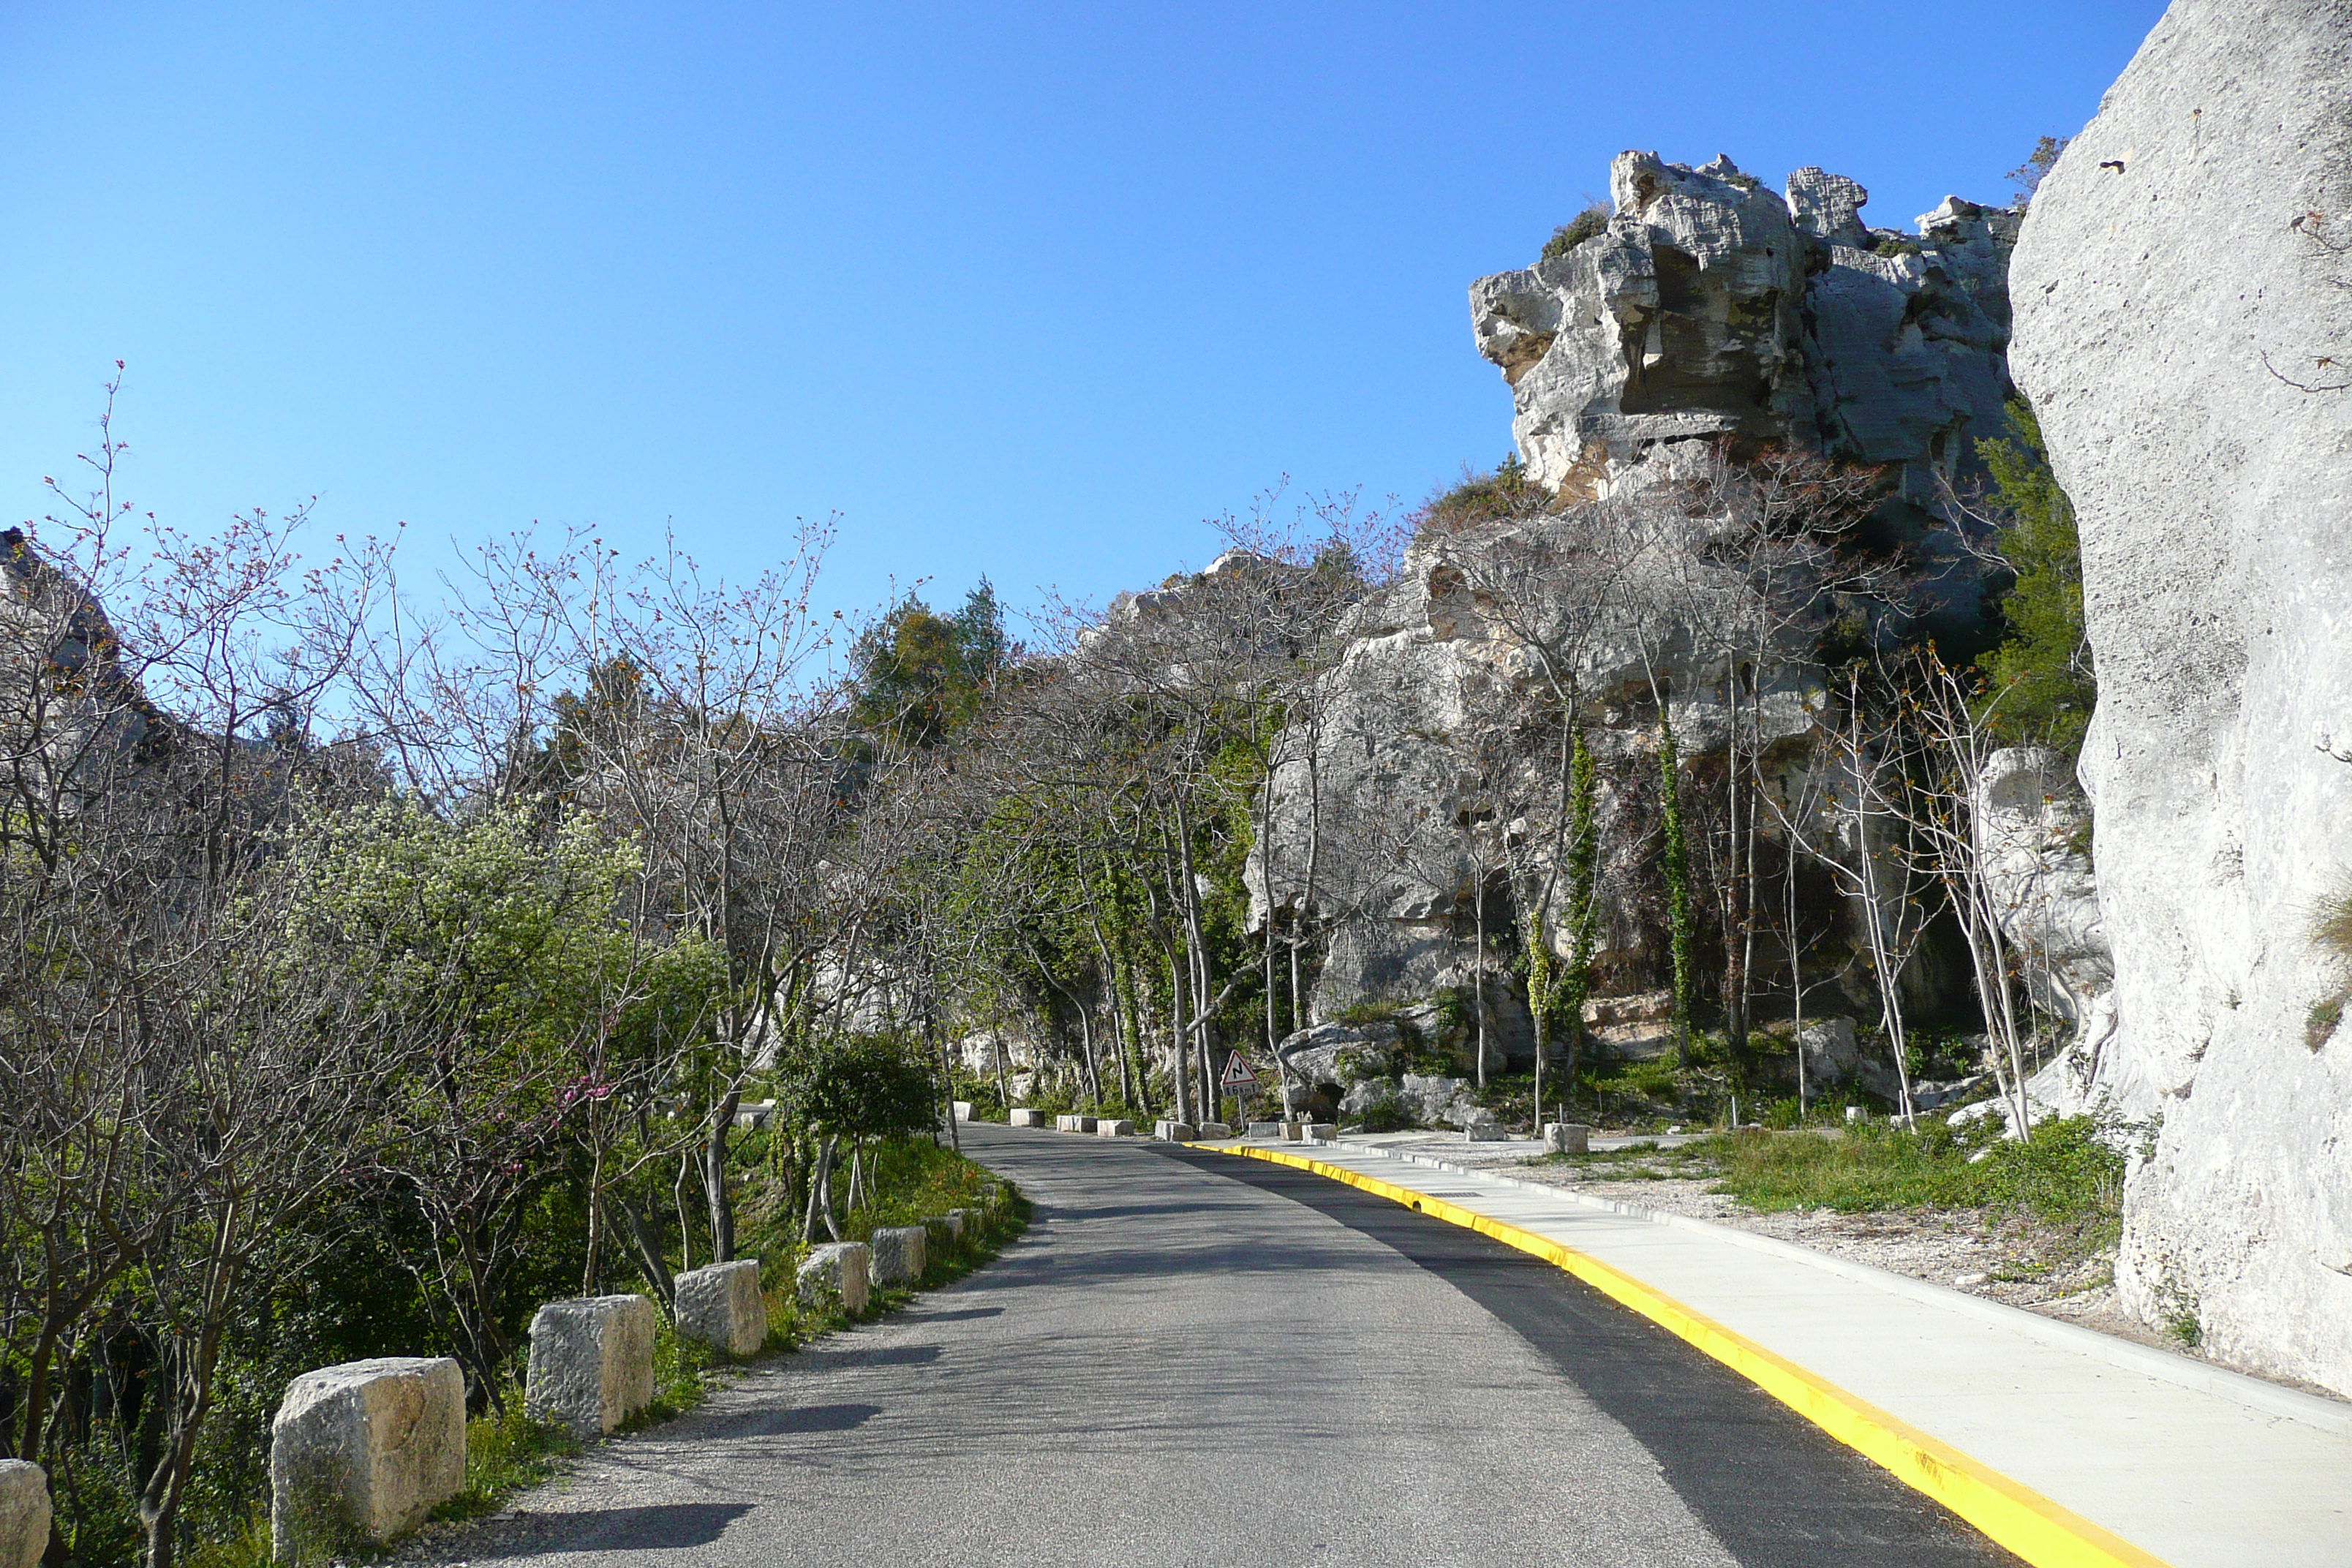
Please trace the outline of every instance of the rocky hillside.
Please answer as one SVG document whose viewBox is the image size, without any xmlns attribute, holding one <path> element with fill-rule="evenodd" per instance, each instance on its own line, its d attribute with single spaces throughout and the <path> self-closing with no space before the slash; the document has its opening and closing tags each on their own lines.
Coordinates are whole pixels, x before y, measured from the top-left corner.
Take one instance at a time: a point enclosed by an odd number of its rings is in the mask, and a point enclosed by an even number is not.
<svg viewBox="0 0 2352 1568">
<path fill-rule="evenodd" d="M 2018 216 L 1950 197 L 1907 235 L 1864 226 L 1861 185 L 1814 168 L 1797 171 L 1784 195 L 1720 158 L 1697 169 L 1629 152 L 1612 167 L 1612 215 L 1568 231 L 1535 267 L 1478 279 L 1470 291 L 1474 340 L 1511 384 L 1526 501 L 1465 525 L 1432 515 L 1395 583 L 1343 622 L 1332 667 L 1283 747 L 1255 877 L 1261 910 L 1310 911 L 1332 926 L 1313 1012 L 1320 1021 L 1472 986 L 1478 926 L 1569 929 L 1558 865 L 1560 747 L 1530 731 L 1528 712 L 1550 707 L 1555 743 L 1573 721 L 1596 757 L 1601 904 L 1593 952 L 1595 988 L 1623 996 L 1668 984 L 1670 937 L 1656 869 L 1662 715 L 1672 726 L 1695 811 L 1720 800 L 1727 845 L 1748 826 L 1770 877 L 1794 875 L 1795 935 L 1750 942 L 1752 965 L 1785 975 L 1790 942 L 1829 973 L 1816 1008 L 1875 1014 L 1870 982 L 1856 965 L 1865 922 L 1898 917 L 1855 893 L 1874 854 L 1838 807 L 1852 790 L 1822 771 L 1816 742 L 1832 710 L 1832 662 L 1949 624 L 1973 628 L 1982 577 L 1945 503 L 1948 482 L 1971 466 L 1976 442 L 2006 430 L 2007 265 Z M 1868 489 L 1816 505 L 1806 524 L 1840 542 L 1813 554 L 1779 547 L 1796 531 L 1769 515 L 1801 489 L 1816 503 L 1832 463 L 1871 474 Z M 1533 1058 L 1523 987 L 1485 964 L 1497 1062 Z M 1915 1004 L 1931 1007 L 1954 988 L 1949 955 L 1927 942 L 1905 968 Z M 1853 874 L 1790 867 L 1790 834 Z M 1742 776 L 1761 778 L 1764 804 L 1740 797 Z M 1758 475 L 1754 459 L 1770 452 L 1785 466 Z"/>
</svg>

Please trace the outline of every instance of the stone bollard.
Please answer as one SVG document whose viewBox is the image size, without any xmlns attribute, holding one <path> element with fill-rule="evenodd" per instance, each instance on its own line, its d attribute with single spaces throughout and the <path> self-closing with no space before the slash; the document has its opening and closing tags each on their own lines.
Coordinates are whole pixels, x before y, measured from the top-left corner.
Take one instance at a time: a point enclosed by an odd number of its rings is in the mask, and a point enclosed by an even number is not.
<svg viewBox="0 0 2352 1568">
<path fill-rule="evenodd" d="M 1335 1123 L 1307 1123 L 1304 1128 L 1305 1141 L 1328 1142 L 1335 1140 L 1338 1129 Z"/>
<path fill-rule="evenodd" d="M 921 1226 L 877 1228 L 870 1240 L 872 1283 L 884 1286 L 912 1285 L 926 1272 L 928 1229 Z"/>
<path fill-rule="evenodd" d="M 51 1534 L 52 1509 L 45 1470 L 37 1464 L 17 1459 L 0 1459 L 0 1568 L 37 1568 L 42 1560 Z"/>
<path fill-rule="evenodd" d="M 969 1122 L 972 1121 L 974 1106 L 971 1101 L 956 1100 L 951 1102 L 953 1120 L 960 1122 Z"/>
<path fill-rule="evenodd" d="M 734 1124 L 738 1129 L 759 1130 L 767 1128 L 773 1120 L 777 1105 L 774 1098 L 743 1104 L 739 1107 L 734 1119 Z"/>
<path fill-rule="evenodd" d="M 463 1376 L 454 1358 L 393 1357 L 361 1361 L 308 1372 L 289 1383 L 271 1427 L 270 1474 L 272 1554 L 282 1563 L 314 1563 L 404 1533 L 423 1521 L 435 1505 L 465 1489 L 466 1414 Z M 16 1565 L 0 1547 L 0 1563 Z"/>
<path fill-rule="evenodd" d="M 756 1260 L 740 1260 L 698 1268 L 677 1276 L 674 1285 L 674 1320 L 678 1334 L 708 1343 L 739 1358 L 756 1354 L 767 1341 L 767 1309 L 759 1280 L 760 1265 Z"/>
<path fill-rule="evenodd" d="M 1103 1118 L 1097 1120 L 1095 1131 L 1099 1137 L 1132 1137 L 1135 1132 L 1135 1127 L 1131 1120 Z"/>
<path fill-rule="evenodd" d="M 1056 1114 L 1055 1124 L 1055 1131 L 1063 1132 L 1074 1132 L 1077 1131 L 1078 1117 L 1072 1113 Z"/>
<path fill-rule="evenodd" d="M 924 1216 L 923 1224 L 929 1231 L 935 1257 L 945 1257 L 952 1254 L 960 1246 L 963 1238 L 962 1222 L 959 1214 L 951 1212 L 945 1215 Z"/>
<path fill-rule="evenodd" d="M 1196 1141 L 1199 1135 L 1197 1130 L 1192 1125 L 1171 1120 L 1160 1120 L 1154 1122 L 1154 1138 L 1162 1141 L 1186 1142 Z"/>
<path fill-rule="evenodd" d="M 1583 1154 L 1590 1152 L 1591 1126 L 1585 1124 L 1568 1122 L 1546 1123 L 1543 1129 L 1544 1146 L 1547 1152 Z"/>
<path fill-rule="evenodd" d="M 1304 1122 L 1293 1120 L 1286 1120 L 1279 1123 L 1281 1140 L 1285 1142 L 1299 1142 L 1304 1134 Z"/>
<path fill-rule="evenodd" d="M 1202 1141 L 1230 1141 L 1234 1136 L 1231 1126 L 1223 1122 L 1208 1121 L 1201 1124 L 1198 1130 L 1199 1137 Z"/>
<path fill-rule="evenodd" d="M 800 1301 L 819 1307 L 835 1300 L 851 1316 L 864 1312 L 868 1302 L 871 1255 L 867 1244 L 849 1242 L 830 1244 L 814 1247 L 797 1270 L 796 1288 Z"/>
<path fill-rule="evenodd" d="M 1045 1125 L 1045 1112 L 1036 1109 L 1024 1107 L 1016 1107 L 1009 1111 L 1009 1124 L 1017 1127 L 1041 1128 Z"/>
<path fill-rule="evenodd" d="M 1245 1138 L 1252 1140 L 1276 1141 L 1283 1137 L 1283 1123 L 1251 1121 L 1246 1124 Z"/>
<path fill-rule="evenodd" d="M 968 1207 L 958 1207 L 949 1210 L 949 1217 L 959 1225 L 961 1237 L 969 1242 L 978 1242 L 982 1228 L 983 1212 L 978 1209 Z"/>
<path fill-rule="evenodd" d="M 1466 1142 L 1510 1142 L 1510 1132 L 1498 1121 L 1478 1121 L 1463 1128 L 1463 1139 Z"/>
<path fill-rule="evenodd" d="M 562 1300 L 542 1305 L 530 1323 L 526 1410 L 532 1418 L 560 1424 L 583 1439 L 606 1435 L 651 1401 L 653 1389 L 652 1356 L 657 1320 L 653 1302 L 642 1295 L 627 1294 Z"/>
</svg>

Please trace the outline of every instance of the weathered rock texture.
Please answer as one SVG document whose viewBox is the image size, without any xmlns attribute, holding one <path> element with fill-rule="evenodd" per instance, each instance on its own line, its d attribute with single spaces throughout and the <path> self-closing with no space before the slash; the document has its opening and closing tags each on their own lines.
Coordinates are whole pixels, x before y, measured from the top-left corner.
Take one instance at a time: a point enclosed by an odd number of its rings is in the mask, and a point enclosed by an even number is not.
<svg viewBox="0 0 2352 1568">
<path fill-rule="evenodd" d="M 555 1301 L 541 1307 L 530 1325 L 526 1410 L 534 1418 L 561 1424 L 583 1439 L 605 1435 L 651 1401 L 653 1390 L 652 1357 L 657 1321 L 653 1302 L 643 1295 L 616 1295 Z"/>
<path fill-rule="evenodd" d="M 0 1568 L 35 1568 L 41 1561 L 50 1536 L 52 1510 L 45 1470 L 27 1460 L 0 1459 Z"/>
<path fill-rule="evenodd" d="M 2133 1067 L 2118 1032 L 2113 963 L 2091 858 L 2092 812 L 2063 756 L 2043 748 L 2000 750 L 1988 759 L 1972 807 L 1976 839 L 2002 930 L 2018 958 L 2026 989 L 2037 1005 L 2074 1025 L 2074 1035 L 2059 1056 L 2030 1079 L 2026 1089 L 2037 1110 L 2072 1116 L 2092 1109 L 2100 1097 L 2144 1100 L 2138 1089 L 2117 1093 Z"/>
<path fill-rule="evenodd" d="M 760 1264 L 755 1260 L 741 1260 L 681 1272 L 675 1279 L 675 1321 L 678 1334 L 715 1346 L 738 1358 L 756 1354 L 765 1342 L 768 1326 L 766 1305 L 760 1285 Z"/>
<path fill-rule="evenodd" d="M 1609 468 L 1659 442 L 1717 436 L 1805 444 L 1863 462 L 1902 465 L 1906 492 L 1922 501 L 1967 453 L 1969 437 L 1998 434 L 2008 382 L 2002 355 L 2010 320 L 2004 277 L 2015 216 L 1953 198 L 1919 219 L 1916 239 L 1866 228 L 1857 216 L 1868 195 L 1854 181 L 1811 168 L 1793 173 L 1785 199 L 1722 157 L 1697 169 L 1629 151 L 1611 169 L 1614 214 L 1605 229 L 1564 254 L 1477 281 L 1470 295 L 1478 348 L 1512 384 L 1515 437 L 1532 474 L 1548 488 L 1587 494 L 1609 483 Z"/>
<path fill-rule="evenodd" d="M 466 1463 L 466 1414 L 463 1380 L 457 1362 L 448 1358 L 383 1358 L 346 1363 L 304 1373 L 289 1384 L 271 1431 L 271 1540 L 277 1560 L 291 1563 L 316 1562 L 365 1542 L 385 1541 L 421 1524 L 433 1506 L 464 1489 Z"/>
<path fill-rule="evenodd" d="M 2352 12 L 2339 0 L 2178 0 L 2038 192 L 2015 257 L 2016 366 L 2080 521 L 2088 630 L 2097 663 L 2100 700 L 2080 768 L 2096 811 L 2095 850 L 2125 1046 L 2099 1065 L 2121 1110 L 2163 1118 L 2153 1156 L 2130 1175 L 2117 1286 L 2125 1302 L 2150 1318 L 2195 1311 L 2207 1348 L 2229 1361 L 2352 1390 L 2352 1036 L 2313 1013 L 2346 986 L 2348 958 L 2314 942 L 2314 913 L 2352 883 L 2352 394 L 2342 387 L 2352 309 L 2343 241 L 2352 235 Z"/>
<path fill-rule="evenodd" d="M 910 1285 L 919 1280 L 926 1270 L 928 1230 L 920 1226 L 877 1228 L 870 1238 L 872 1282 L 885 1286 Z"/>
<path fill-rule="evenodd" d="M 814 1247 L 797 1270 L 796 1288 L 801 1301 L 815 1306 L 837 1305 L 852 1315 L 865 1311 L 868 1300 L 871 1272 L 870 1248 L 865 1243 L 834 1243 Z"/>
<path fill-rule="evenodd" d="M 1468 1052 L 1474 984 L 1486 986 L 1489 1068 L 1533 1060 L 1533 1034 L 1523 998 L 1491 961 L 1483 978 L 1473 966 L 1477 895 L 1484 882 L 1490 938 L 1524 916 L 1556 838 L 1556 742 L 1528 744 L 1524 731 L 1497 732 L 1497 715 L 1544 710 L 1546 689 L 1531 635 L 1558 649 L 1583 704 L 1583 723 L 1601 773 L 1596 819 L 1602 887 L 1633 890 L 1648 881 L 1656 828 L 1660 690 L 1686 763 L 1721 752 L 1731 725 L 1730 681 L 1753 683 L 1752 733 L 1769 750 L 1783 796 L 1826 805 L 1832 796 L 1798 778 L 1824 693 L 1811 645 L 1818 625 L 1788 625 L 1775 637 L 1776 658 L 1740 675 L 1692 629 L 1691 616 L 1735 626 L 1764 618 L 1745 579 L 1707 554 L 1709 527 L 1672 506 L 1668 519 L 1626 517 L 1643 502 L 1625 496 L 1602 508 L 1506 521 L 1416 541 L 1396 582 L 1351 610 L 1340 627 L 1341 653 L 1314 696 L 1314 722 L 1288 734 L 1271 785 L 1271 817 L 1250 863 L 1255 910 L 1312 908 L 1330 923 L 1328 949 L 1310 1008 L 1319 1024 L 1364 1001 L 1391 1004 L 1423 1043 Z M 1660 910 L 1607 898 L 1595 963 L 1605 988 L 1654 985 L 1662 959 Z M 1627 559 L 1614 530 L 1666 530 L 1618 569 L 1590 625 L 1562 632 L 1597 596 L 1582 575 L 1595 558 Z M 1555 886 L 1547 927 L 1564 931 L 1564 889 Z M 1442 1022 L 1428 1000 L 1450 990 L 1461 998 Z M 1653 480 L 1684 458 L 1663 454 L 1643 468 Z"/>
</svg>

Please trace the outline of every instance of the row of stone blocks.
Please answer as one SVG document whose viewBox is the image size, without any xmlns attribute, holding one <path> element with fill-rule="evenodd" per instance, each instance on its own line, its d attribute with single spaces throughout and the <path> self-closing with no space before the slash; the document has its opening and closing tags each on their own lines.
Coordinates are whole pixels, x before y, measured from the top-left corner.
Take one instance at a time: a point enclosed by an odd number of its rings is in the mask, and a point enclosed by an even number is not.
<svg viewBox="0 0 2352 1568">
<path fill-rule="evenodd" d="M 436 1505 L 464 1489 L 466 1463 L 466 1412 L 462 1374 L 452 1358 L 387 1357 L 352 1363 L 303 1373 L 289 1385 L 271 1429 L 271 1510 L 274 1555 L 296 1563 L 319 1559 L 358 1541 L 385 1541 L 415 1527 Z M 532 1318 L 525 1412 L 585 1438 L 607 1435 L 652 1401 L 655 1303 L 642 1295 L 624 1294 L 548 1302 Z M 742 1260 L 685 1272 L 674 1280 L 677 1332 L 743 1357 L 756 1352 L 766 1341 L 767 1319 L 756 1260 Z"/>
<path fill-rule="evenodd" d="M 1294 1142 L 1332 1142 L 1337 1136 L 1337 1124 L 1307 1122 L 1300 1121 L 1248 1122 L 1244 1135 L 1251 1140 Z"/>
<path fill-rule="evenodd" d="M 1081 1114 L 1062 1113 L 1053 1115 L 1053 1126 L 1059 1131 L 1109 1137 L 1130 1137 L 1136 1134 L 1135 1123 L 1131 1120 Z M 1034 1108 L 1018 1107 L 1009 1112 L 1011 1126 L 1044 1128 L 1046 1124 L 1048 1112 Z"/>
<path fill-rule="evenodd" d="M 271 1513 L 274 1555 L 288 1563 L 315 1562 L 362 1540 L 385 1541 L 411 1530 L 466 1484 L 466 1408 L 462 1373 L 453 1358 L 385 1357 L 304 1373 L 289 1384 L 271 1431 Z M 651 1402 L 656 1316 L 650 1299 L 629 1294 L 562 1300 L 543 1305 L 531 1321 L 526 1412 L 585 1438 L 607 1435 Z M 844 1243 L 816 1247 L 800 1267 L 795 1287 L 802 1301 L 864 1311 L 870 1284 L 911 1285 L 923 1276 L 929 1258 L 978 1232 L 985 1211 L 959 1207 L 918 1226 L 878 1229 L 871 1244 Z M 682 1273 L 674 1280 L 676 1330 L 740 1357 L 756 1353 L 767 1340 L 767 1313 L 756 1260 L 740 1260 Z M 46 1473 L 29 1461 L 0 1460 L 0 1568 L 37 1568 L 49 1542 L 51 1508 Z M 1003 1190 L 992 1183 L 982 1194 L 988 1208 L 1001 1203 Z"/>
<path fill-rule="evenodd" d="M 466 1413 L 462 1374 L 455 1359 L 394 1357 L 358 1362 L 307 1373 L 289 1384 L 271 1431 L 272 1527 L 275 1555 L 291 1563 L 316 1560 L 359 1540 L 384 1541 L 412 1529 L 466 1484 Z M 625 1294 L 548 1302 L 532 1319 L 525 1411 L 585 1439 L 608 1434 L 652 1401 L 655 1303 L 642 1295 Z M 866 1307 L 870 1282 L 909 1285 L 921 1278 L 929 1258 L 958 1246 L 982 1225 L 983 1210 L 958 1208 L 917 1226 L 884 1228 L 868 1243 L 839 1243 L 814 1248 L 797 1271 L 796 1294 L 813 1307 L 837 1303 L 854 1315 Z M 743 1357 L 765 1344 L 769 1322 L 756 1260 L 743 1260 L 688 1271 L 675 1279 L 674 1320 L 677 1332 Z M 33 1464 L 0 1461 L 0 1568 L 34 1568 L 47 1542 L 50 1509 L 45 1474 Z M 992 1183 L 982 1194 L 990 1208 L 1003 1201 L 1003 1188 Z"/>
</svg>

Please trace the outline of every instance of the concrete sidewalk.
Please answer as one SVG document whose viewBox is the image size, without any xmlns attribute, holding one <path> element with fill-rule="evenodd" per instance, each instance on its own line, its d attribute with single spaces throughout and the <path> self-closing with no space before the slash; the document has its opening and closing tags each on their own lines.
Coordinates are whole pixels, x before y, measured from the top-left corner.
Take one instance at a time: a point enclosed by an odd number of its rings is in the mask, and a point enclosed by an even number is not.
<svg viewBox="0 0 2352 1568">
<path fill-rule="evenodd" d="M 1853 1434 L 1906 1426 L 1932 1440 L 1889 1467 L 2002 1540 L 1995 1527 L 1954 1499 L 1977 1498 L 1980 1512 L 2028 1519 L 2002 1542 L 2037 1564 L 2160 1563 L 2175 1568 L 2344 1568 L 2352 1563 L 2352 1407 L 1990 1301 L 1749 1233 L 1623 1205 L 1344 1140 L 1338 1142 L 1199 1145 L 1309 1162 L 1430 1201 L 1428 1210 L 1464 1224 L 1480 1216 L 1579 1254 L 1600 1268 L 1570 1268 L 1718 1356 L 1844 1439 L 1888 1462 Z M 1761 1357 L 1675 1316 L 1677 1307 L 1761 1348 Z M 2003 1499 L 2001 1479 L 2033 1494 Z M 2019 1510 L 2051 1515 L 2044 1530 Z M 1612 1289 L 1612 1270 L 1633 1289 Z"/>
</svg>

